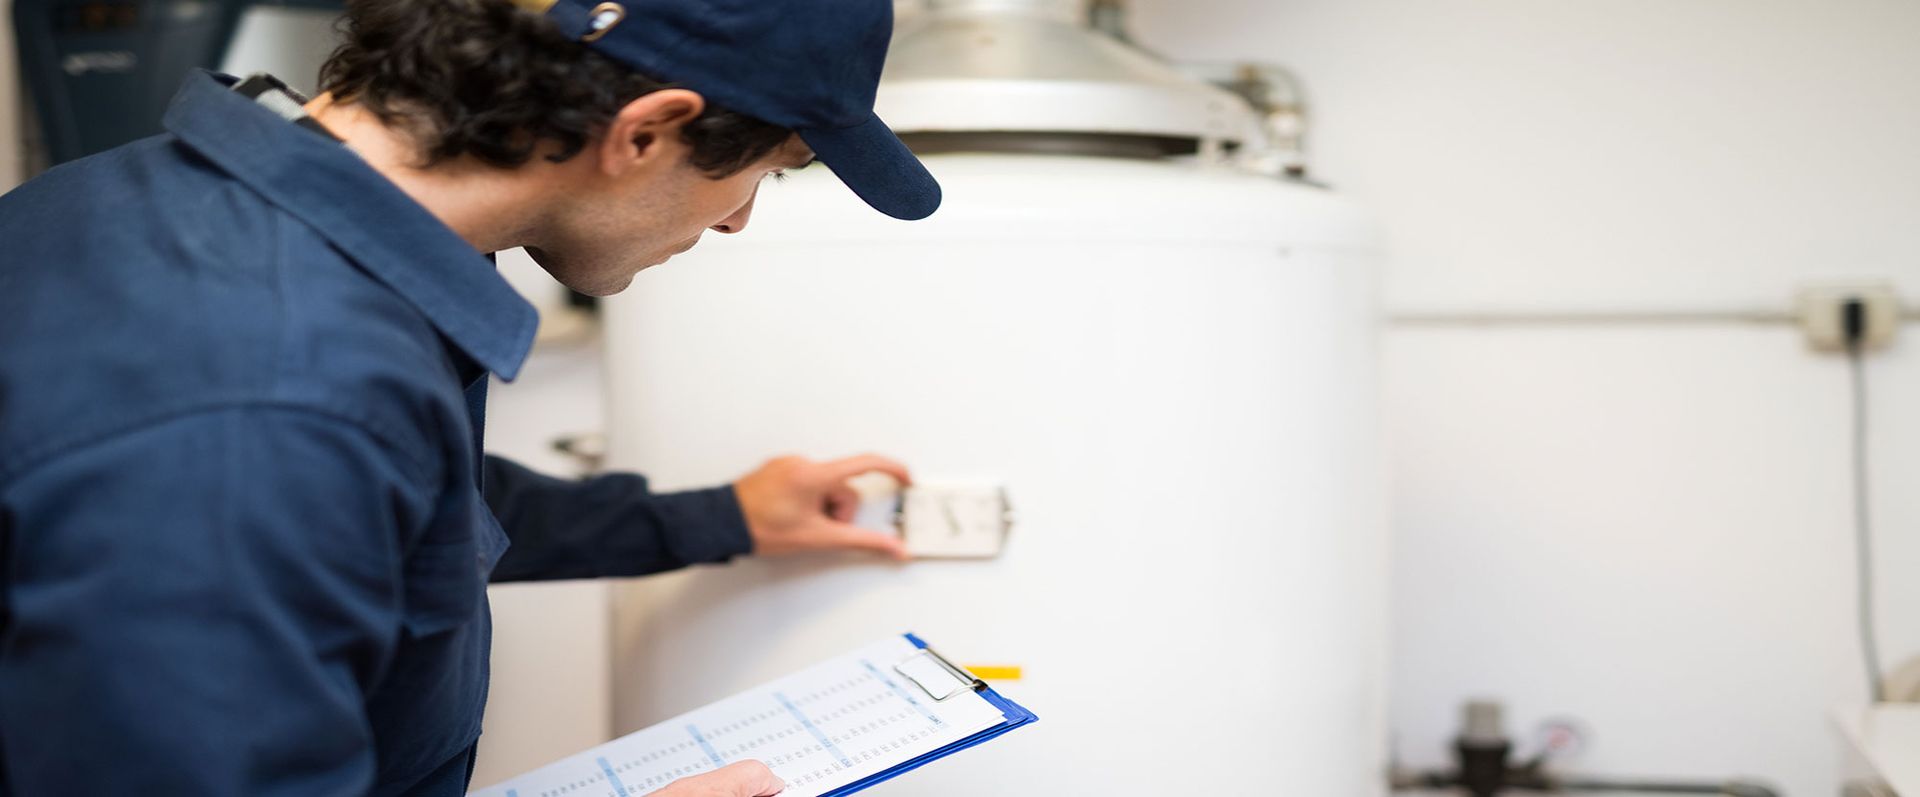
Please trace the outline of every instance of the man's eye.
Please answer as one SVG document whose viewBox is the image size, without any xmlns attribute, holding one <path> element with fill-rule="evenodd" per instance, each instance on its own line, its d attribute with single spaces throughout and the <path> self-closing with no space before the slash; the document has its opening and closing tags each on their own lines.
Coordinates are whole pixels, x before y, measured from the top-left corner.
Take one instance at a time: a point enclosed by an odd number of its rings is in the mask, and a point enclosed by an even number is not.
<svg viewBox="0 0 1920 797">
<path fill-rule="evenodd" d="M 770 173 L 776 182 L 785 182 L 788 178 L 787 174 L 782 170 L 777 170 Z"/>
</svg>

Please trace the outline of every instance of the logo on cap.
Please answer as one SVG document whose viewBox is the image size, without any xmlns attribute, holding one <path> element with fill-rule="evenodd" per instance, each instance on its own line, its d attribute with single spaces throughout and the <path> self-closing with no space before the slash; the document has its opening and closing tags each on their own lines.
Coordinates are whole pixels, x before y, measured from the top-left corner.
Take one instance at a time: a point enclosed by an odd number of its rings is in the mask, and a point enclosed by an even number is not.
<svg viewBox="0 0 1920 797">
<path fill-rule="evenodd" d="M 598 40 L 625 19 L 626 13 L 624 6 L 614 2 L 603 2 L 591 10 L 588 31 L 581 37 L 581 41 L 590 43 Z"/>
</svg>

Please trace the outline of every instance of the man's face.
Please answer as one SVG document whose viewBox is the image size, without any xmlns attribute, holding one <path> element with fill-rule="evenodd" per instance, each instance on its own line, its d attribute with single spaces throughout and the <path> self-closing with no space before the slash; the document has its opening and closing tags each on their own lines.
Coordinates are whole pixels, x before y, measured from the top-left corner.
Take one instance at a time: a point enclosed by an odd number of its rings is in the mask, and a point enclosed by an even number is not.
<svg viewBox="0 0 1920 797">
<path fill-rule="evenodd" d="M 527 247 L 534 259 L 560 282 L 581 293 L 596 296 L 614 295 L 627 288 L 637 273 L 694 247 L 708 231 L 732 234 L 745 230 L 760 186 L 769 176 L 808 165 L 814 155 L 797 136 L 735 174 L 715 179 L 688 161 L 689 150 L 679 141 L 665 142 L 667 150 L 656 166 L 616 175 L 590 174 L 563 199 L 553 204 L 542 245 Z"/>
</svg>

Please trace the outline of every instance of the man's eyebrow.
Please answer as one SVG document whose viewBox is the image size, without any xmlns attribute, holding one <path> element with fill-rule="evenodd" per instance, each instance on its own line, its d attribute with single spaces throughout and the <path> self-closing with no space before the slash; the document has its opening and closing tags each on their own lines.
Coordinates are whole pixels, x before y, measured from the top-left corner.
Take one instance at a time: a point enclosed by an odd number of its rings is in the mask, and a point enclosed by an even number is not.
<svg viewBox="0 0 1920 797">
<path fill-rule="evenodd" d="M 808 149 L 804 154 L 805 155 L 789 161 L 791 165 L 785 168 L 796 170 L 805 168 L 817 162 L 817 155 Z"/>
</svg>

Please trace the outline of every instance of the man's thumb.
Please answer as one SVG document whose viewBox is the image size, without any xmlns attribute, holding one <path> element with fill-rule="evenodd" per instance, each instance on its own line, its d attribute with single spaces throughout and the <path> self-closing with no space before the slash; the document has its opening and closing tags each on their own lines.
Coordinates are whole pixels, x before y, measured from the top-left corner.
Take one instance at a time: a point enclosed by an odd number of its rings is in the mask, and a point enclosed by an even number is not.
<svg viewBox="0 0 1920 797">
<path fill-rule="evenodd" d="M 719 771 L 728 775 L 731 793 L 740 797 L 772 797 L 784 791 L 785 783 L 764 764 L 758 761 L 750 760 L 733 763 Z"/>
</svg>

